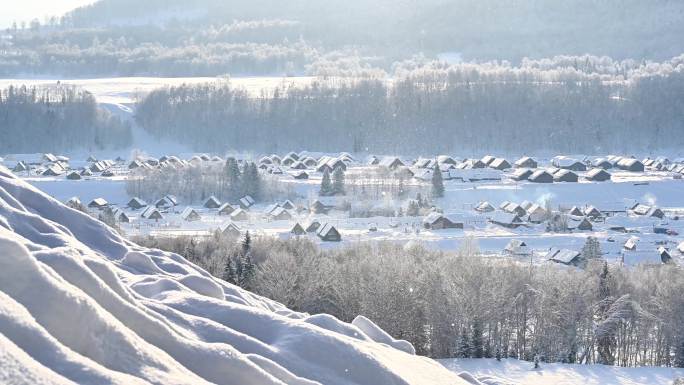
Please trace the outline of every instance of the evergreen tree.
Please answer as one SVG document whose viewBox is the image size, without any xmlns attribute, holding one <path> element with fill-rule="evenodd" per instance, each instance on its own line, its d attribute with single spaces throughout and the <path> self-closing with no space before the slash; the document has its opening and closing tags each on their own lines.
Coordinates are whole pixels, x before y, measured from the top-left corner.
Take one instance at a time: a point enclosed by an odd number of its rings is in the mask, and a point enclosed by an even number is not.
<svg viewBox="0 0 684 385">
<path fill-rule="evenodd" d="M 246 231 L 243 239 L 241 245 L 242 250 L 242 254 L 240 254 L 244 257 L 249 255 L 251 248 L 251 237 L 249 231 Z"/>
<path fill-rule="evenodd" d="M 472 349 L 471 353 L 471 357 L 476 358 L 482 358 L 484 353 L 483 344 L 483 334 L 481 325 L 479 321 L 475 321 L 472 326 L 471 349 Z"/>
<path fill-rule="evenodd" d="M 242 271 L 242 275 L 240 278 L 240 287 L 241 287 L 247 290 L 252 290 L 252 282 L 256 272 L 256 268 L 251 259 L 251 255 L 247 255 L 243 257 L 242 267 L 243 265 Z"/>
<path fill-rule="evenodd" d="M 232 284 L 236 284 L 237 283 L 235 274 L 235 270 L 233 266 L 233 258 L 229 256 L 226 260 L 222 277 L 223 280 L 227 282 Z"/>
<path fill-rule="evenodd" d="M 344 171 L 341 167 L 337 167 L 333 172 L 333 176 L 332 195 L 345 195 L 345 178 Z"/>
<path fill-rule="evenodd" d="M 418 216 L 420 212 L 420 208 L 418 203 L 414 200 L 410 200 L 408 203 L 408 206 L 406 211 L 406 215 L 409 216 L 413 217 Z"/>
<path fill-rule="evenodd" d="M 675 367 L 682 368 L 684 367 L 684 340 L 680 336 L 680 341 L 676 344 L 675 349 L 675 353 L 674 360 L 673 364 Z"/>
<path fill-rule="evenodd" d="M 611 275 L 606 261 L 599 276 L 598 311 L 598 316 L 601 321 L 604 321 L 610 317 L 610 308 L 612 303 L 611 280 Z M 598 362 L 607 365 L 614 365 L 614 353 L 616 342 L 615 331 L 611 329 L 598 328 L 596 334 L 598 356 Z"/>
<path fill-rule="evenodd" d="M 328 170 L 325 170 L 322 177 L 321 185 L 319 195 L 324 196 L 328 196 L 332 194 L 333 193 L 333 189 L 330 177 Z"/>
<path fill-rule="evenodd" d="M 590 235 L 586 240 L 586 241 L 582 249 L 582 254 L 585 260 L 598 259 L 602 257 L 602 253 L 599 242 L 597 238 Z"/>
<path fill-rule="evenodd" d="M 456 356 L 458 358 L 469 358 L 471 353 L 471 347 L 468 334 L 466 328 L 462 328 L 458 341 Z"/>
<path fill-rule="evenodd" d="M 250 162 L 247 167 L 248 173 L 248 186 L 249 190 L 248 194 L 252 196 L 257 201 L 260 197 L 262 188 L 261 187 L 261 180 L 257 166 L 254 162 Z"/>
<path fill-rule="evenodd" d="M 436 163 L 432 177 L 432 196 L 436 198 L 440 198 L 444 196 L 444 188 L 442 175 L 439 166 Z"/>
<path fill-rule="evenodd" d="M 240 172 L 238 164 L 235 158 L 229 157 L 226 161 L 225 172 L 226 170 L 226 178 L 228 186 L 228 194 L 231 199 L 236 199 L 241 196 L 240 179 Z"/>
</svg>

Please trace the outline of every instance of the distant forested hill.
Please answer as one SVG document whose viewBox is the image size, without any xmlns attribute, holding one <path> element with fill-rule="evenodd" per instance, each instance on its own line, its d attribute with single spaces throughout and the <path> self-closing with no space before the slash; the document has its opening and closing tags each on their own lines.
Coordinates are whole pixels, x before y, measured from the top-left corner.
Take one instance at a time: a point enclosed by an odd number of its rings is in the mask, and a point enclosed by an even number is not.
<svg viewBox="0 0 684 385">
<path fill-rule="evenodd" d="M 229 0 L 101 0 L 91 5 L 76 9 L 64 17 L 58 25 L 34 25 L 25 29 L 10 29 L 0 37 L 0 76 L 30 73 L 77 76 L 124 75 L 180 76 L 233 74 L 318 74 L 336 73 L 353 74 L 371 69 L 390 70 L 394 62 L 420 55 L 430 58 L 449 56 L 467 60 L 506 60 L 517 63 L 525 57 L 540 58 L 561 55 L 605 55 L 617 59 L 666 60 L 684 52 L 684 2 L 676 0 L 575 0 L 559 1 L 537 0 L 325 0 Z"/>
<path fill-rule="evenodd" d="M 154 0 L 142 2 L 130 0 L 101 0 L 93 5 L 75 10 L 69 16 L 72 26 L 91 27 L 155 20 L 171 20 L 175 17 L 197 27 L 229 23 L 236 20 L 286 19 L 300 22 L 302 35 L 308 41 L 319 41 L 329 49 L 348 44 L 372 47 L 377 52 L 389 52 L 403 56 L 420 52 L 461 52 L 467 58 L 516 60 L 526 56 L 539 58 L 561 54 L 583 54 L 606 55 L 616 58 L 645 58 L 663 60 L 684 52 L 684 2 L 676 0 L 575 0 L 559 1 L 537 0 L 314 0 L 236 0 L 232 1 L 210 0 Z"/>
</svg>

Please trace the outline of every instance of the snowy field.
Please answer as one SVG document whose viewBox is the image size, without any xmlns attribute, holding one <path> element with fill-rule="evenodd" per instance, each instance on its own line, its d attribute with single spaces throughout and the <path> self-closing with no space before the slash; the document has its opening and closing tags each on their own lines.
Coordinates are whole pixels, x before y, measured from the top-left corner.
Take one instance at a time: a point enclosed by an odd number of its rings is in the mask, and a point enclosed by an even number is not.
<svg viewBox="0 0 684 385">
<path fill-rule="evenodd" d="M 644 368 L 624 368 L 600 365 L 558 364 L 541 363 L 539 370 L 533 368 L 533 363 L 511 359 L 502 359 L 501 363 L 493 359 L 448 359 L 440 361 L 445 367 L 457 373 L 464 372 L 477 376 L 485 385 L 490 383 L 483 381 L 487 378 L 497 379 L 492 383 L 518 385 L 603 385 L 672 385 L 677 378 L 684 378 L 684 369 L 643 367 Z"/>
<path fill-rule="evenodd" d="M 58 81 L 64 85 L 72 85 L 85 89 L 94 95 L 99 103 L 129 105 L 135 102 L 137 98 L 156 89 L 171 86 L 189 85 L 207 83 L 223 83 L 229 81 L 232 86 L 245 89 L 257 97 L 262 90 L 269 90 L 281 86 L 303 86 L 309 84 L 316 78 L 312 77 L 194 77 L 163 78 L 159 77 L 131 77 L 109 78 L 79 79 L 62 79 L 51 77 L 44 78 L 22 78 L 0 79 L 0 88 L 6 88 L 11 85 L 42 86 L 56 85 Z"/>
</svg>

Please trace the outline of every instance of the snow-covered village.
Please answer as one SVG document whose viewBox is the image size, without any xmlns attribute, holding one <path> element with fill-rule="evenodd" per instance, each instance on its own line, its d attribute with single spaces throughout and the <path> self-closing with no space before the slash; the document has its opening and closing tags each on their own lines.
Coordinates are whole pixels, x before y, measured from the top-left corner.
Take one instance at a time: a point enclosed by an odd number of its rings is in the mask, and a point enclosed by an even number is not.
<svg viewBox="0 0 684 385">
<path fill-rule="evenodd" d="M 34 0 L 3 6 L 0 15 L 0 384 L 491 385 L 684 385 L 684 57 L 684 4 L 679 2 L 438 0 L 412 1 L 364 0 L 328 1 L 110 0 Z"/>
<path fill-rule="evenodd" d="M 678 221 L 684 212 L 681 194 L 684 159 L 662 157 L 639 159 L 627 156 L 557 156 L 548 160 L 524 156 L 510 160 L 500 157 L 464 158 L 446 155 L 412 158 L 341 153 L 331 154 L 293 152 L 247 158 L 206 154 L 164 155 L 158 158 L 140 155 L 133 159 L 99 159 L 93 155 L 81 160 L 51 154 L 5 155 L 4 166 L 71 207 L 78 208 L 110 224 L 129 237 L 172 237 L 176 236 L 213 237 L 216 231 L 240 237 L 248 232 L 253 236 L 268 236 L 283 239 L 306 237 L 326 248 L 368 241 L 392 241 L 403 245 L 420 244 L 434 249 L 457 251 L 464 242 L 476 240 L 481 252 L 488 257 L 504 257 L 532 263 L 555 263 L 578 266 L 597 258 L 625 265 L 679 263 L 684 255 L 684 220 Z M 600 243 L 600 254 L 589 252 L 591 241 Z"/>
</svg>

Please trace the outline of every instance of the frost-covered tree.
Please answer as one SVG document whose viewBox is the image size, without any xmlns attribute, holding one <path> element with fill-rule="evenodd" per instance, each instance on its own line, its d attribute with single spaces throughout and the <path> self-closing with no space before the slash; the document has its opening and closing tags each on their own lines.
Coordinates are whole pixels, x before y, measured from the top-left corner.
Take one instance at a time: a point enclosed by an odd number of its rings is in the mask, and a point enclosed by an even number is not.
<svg viewBox="0 0 684 385">
<path fill-rule="evenodd" d="M 345 195 L 345 176 L 344 171 L 341 167 L 337 167 L 333 173 L 332 180 L 333 178 L 332 187 L 332 195 Z"/>
<path fill-rule="evenodd" d="M 444 188 L 442 174 L 438 164 L 435 164 L 432 176 L 432 196 L 436 198 L 440 198 L 444 196 Z"/>
<path fill-rule="evenodd" d="M 585 260 L 593 260 L 602 258 L 603 254 L 601 250 L 600 244 L 597 238 L 592 236 L 588 236 L 586 240 L 581 252 Z"/>
<path fill-rule="evenodd" d="M 332 194 L 333 194 L 333 188 L 330 176 L 328 170 L 324 170 L 321 182 L 321 186 L 320 188 L 319 195 L 324 196 L 328 196 Z"/>
</svg>

